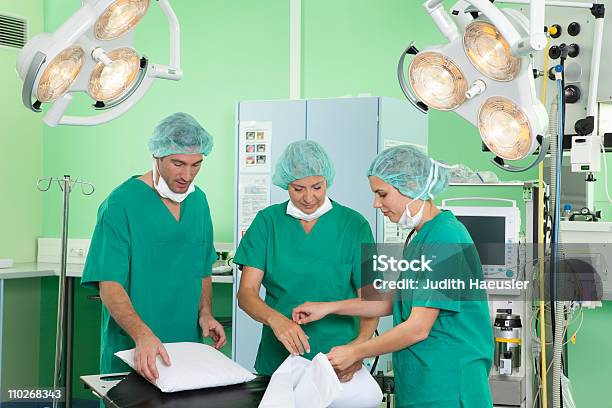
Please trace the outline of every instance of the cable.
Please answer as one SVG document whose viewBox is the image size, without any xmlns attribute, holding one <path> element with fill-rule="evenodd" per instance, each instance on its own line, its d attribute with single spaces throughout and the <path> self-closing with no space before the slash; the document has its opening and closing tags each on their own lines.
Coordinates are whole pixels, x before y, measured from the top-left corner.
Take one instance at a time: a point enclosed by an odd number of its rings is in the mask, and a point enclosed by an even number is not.
<svg viewBox="0 0 612 408">
<path fill-rule="evenodd" d="M 375 371 L 379 360 L 379 356 L 377 355 L 375 358 L 370 371 L 370 374 L 373 375 Z M 377 329 L 376 329 L 374 333 L 375 337 L 381 336 L 380 335 Z"/>
<path fill-rule="evenodd" d="M 558 258 L 559 254 L 558 249 L 560 222 L 561 177 L 563 157 L 563 140 L 565 129 L 565 112 L 564 81 L 564 65 L 565 55 L 561 59 L 561 64 L 557 66 L 556 73 L 557 84 L 559 93 L 559 140 L 557 152 L 557 158 L 555 198 L 553 230 L 553 238 L 552 242 L 553 250 L 551 254 L 551 266 L 552 272 L 551 277 L 552 283 L 551 287 L 552 291 L 551 301 L 552 311 L 551 316 L 555 317 L 551 319 L 553 327 L 553 358 L 551 364 L 553 364 L 553 408 L 562 408 L 562 396 L 561 383 L 562 367 L 561 360 L 563 348 L 562 343 L 563 343 L 564 329 L 563 324 L 564 316 L 563 303 L 557 299 L 558 289 L 557 285 L 558 281 L 557 270 Z"/>
<path fill-rule="evenodd" d="M 581 306 L 580 321 L 578 327 L 570 337 L 569 337 L 570 339 L 577 335 L 581 328 L 584 320 L 584 312 Z M 570 344 L 568 343 L 572 340 L 568 340 L 562 345 Z M 570 324 L 574 322 L 570 322 L 569 324 L 568 322 L 568 328 Z"/>
<path fill-rule="evenodd" d="M 543 161 L 538 164 L 538 183 L 539 188 L 538 201 L 538 241 L 539 245 L 538 252 L 540 260 L 539 264 L 540 296 L 540 325 L 542 333 L 540 347 L 541 372 L 539 376 L 537 374 L 537 363 L 536 365 L 533 357 L 531 360 L 535 367 L 536 377 L 539 381 L 538 392 L 534 398 L 532 408 L 534 407 L 542 390 L 541 407 L 547 408 L 546 347 L 545 311 L 544 290 L 544 264 L 543 260 L 545 252 L 547 221 L 547 201 L 545 198 L 545 187 L 543 178 L 544 170 L 544 165 Z M 547 89 L 547 77 L 549 58 L 548 51 L 550 43 L 550 36 L 547 34 L 547 42 L 546 49 L 544 53 L 544 65 L 543 69 L 544 75 L 542 79 L 542 92 L 541 96 L 542 104 L 546 107 Z M 529 325 L 533 325 L 533 312 L 532 320 Z"/>
<path fill-rule="evenodd" d="M 560 60 L 560 64 L 562 68 L 561 77 L 561 96 L 562 96 L 561 100 L 563 113 L 562 120 L 561 131 L 562 129 L 560 144 L 559 148 L 560 152 L 563 153 L 563 138 L 565 137 L 566 121 L 566 109 L 565 86 L 565 62 L 566 58 L 562 56 Z M 560 206 L 560 203 L 557 204 Z M 562 160 L 562 154 L 561 155 Z"/>
<path fill-rule="evenodd" d="M 541 390 L 542 389 L 538 388 L 538 391 L 534 397 L 533 401 L 532 408 L 535 408 L 536 407 L 536 403 L 538 399 L 539 394 L 540 395 Z"/>
<path fill-rule="evenodd" d="M 555 199 L 554 208 L 552 208 L 554 219 L 552 223 L 553 229 L 551 263 L 552 270 L 551 301 L 556 303 L 557 294 L 558 290 L 557 285 L 557 268 L 558 246 L 560 222 L 561 181 L 562 166 L 563 160 L 563 141 L 565 129 L 565 112 L 564 81 L 564 59 L 562 56 L 559 68 L 557 82 L 559 102 L 559 118 L 557 153 L 556 164 L 555 187 L 554 195 Z M 555 331 L 556 315 L 552 312 L 551 318 L 554 333 Z"/>
<path fill-rule="evenodd" d="M 564 323 L 564 327 L 563 336 L 564 338 L 567 333 L 568 328 L 573 324 L 580 318 L 580 322 L 578 327 L 572 334 L 569 338 L 571 339 L 573 336 L 577 335 L 581 328 L 584 318 L 584 311 L 581 306 L 579 309 L 579 317 L 575 317 L 571 320 Z M 532 314 L 530 325 L 531 327 L 531 336 L 539 340 L 540 336 L 533 330 L 537 327 L 537 320 L 535 326 L 533 323 L 534 318 L 537 318 L 535 314 Z M 547 346 L 555 344 L 552 342 L 547 342 L 545 343 Z M 563 343 L 563 345 L 569 344 L 571 340 L 568 340 Z M 547 323 L 546 327 L 551 327 Z"/>
<path fill-rule="evenodd" d="M 604 167 L 604 187 L 606 195 L 607 200 L 612 204 L 612 199 L 609 192 L 608 181 L 608 175 L 607 164 L 605 148 L 603 142 L 600 142 L 600 146 L 602 151 L 602 156 Z"/>
</svg>

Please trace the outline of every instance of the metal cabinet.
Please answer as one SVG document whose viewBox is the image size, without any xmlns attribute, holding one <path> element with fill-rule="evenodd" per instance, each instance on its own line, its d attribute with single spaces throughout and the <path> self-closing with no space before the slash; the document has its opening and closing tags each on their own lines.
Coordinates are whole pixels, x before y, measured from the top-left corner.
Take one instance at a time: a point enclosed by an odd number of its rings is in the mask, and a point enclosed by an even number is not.
<svg viewBox="0 0 612 408">
<path fill-rule="evenodd" d="M 253 101 L 239 102 L 237 109 L 237 149 L 240 149 L 240 125 L 246 122 L 271 122 L 272 140 L 268 154 L 272 173 L 280 155 L 287 145 L 292 142 L 305 139 L 317 141 L 325 148 L 334 163 L 336 174 L 335 180 L 328 193 L 330 198 L 361 213 L 369 222 L 377 242 L 385 242 L 382 214 L 373 208 L 373 197 L 366 175 L 369 164 L 376 154 L 386 147 L 398 144 L 413 144 L 427 150 L 427 116 L 417 111 L 406 102 L 386 97 L 347 98 L 280 101 Z M 252 371 L 261 334 L 261 324 L 256 322 L 238 307 L 236 295 L 239 287 L 240 270 L 235 269 L 233 320 L 233 359 L 246 368 Z M 239 244 L 241 233 L 238 227 L 238 218 L 242 201 L 240 185 L 244 184 L 245 176 L 239 164 L 240 156 L 238 150 L 236 156 L 235 245 Z M 288 200 L 287 192 L 275 186 L 269 186 L 270 204 L 276 204 Z M 390 317 L 381 320 L 379 328 L 384 331 L 392 326 Z M 388 356 L 379 363 L 382 370 L 387 368 Z M 265 291 L 262 287 L 260 295 L 265 297 Z"/>
</svg>

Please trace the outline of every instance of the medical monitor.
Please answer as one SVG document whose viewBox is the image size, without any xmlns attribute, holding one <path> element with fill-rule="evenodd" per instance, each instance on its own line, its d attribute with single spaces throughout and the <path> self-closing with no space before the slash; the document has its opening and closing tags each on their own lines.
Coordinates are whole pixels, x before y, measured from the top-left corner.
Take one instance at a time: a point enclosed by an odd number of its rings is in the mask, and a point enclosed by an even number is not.
<svg viewBox="0 0 612 408">
<path fill-rule="evenodd" d="M 511 279 L 517 277 L 517 260 L 520 225 L 520 213 L 517 207 L 480 207 L 455 206 L 443 208 L 451 211 L 466 228 L 473 240 L 480 257 L 485 278 L 496 279 Z"/>
</svg>

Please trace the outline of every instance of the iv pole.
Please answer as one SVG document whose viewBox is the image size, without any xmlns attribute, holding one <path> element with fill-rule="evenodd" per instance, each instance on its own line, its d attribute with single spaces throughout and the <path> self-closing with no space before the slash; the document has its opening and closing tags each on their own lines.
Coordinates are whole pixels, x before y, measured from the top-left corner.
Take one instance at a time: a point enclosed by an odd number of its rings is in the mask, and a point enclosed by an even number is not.
<svg viewBox="0 0 612 408">
<path fill-rule="evenodd" d="M 37 188 L 43 192 L 48 191 L 55 180 L 58 184 L 60 189 L 63 193 L 63 205 L 61 247 L 61 257 L 58 296 L 58 307 L 56 331 L 56 340 L 53 391 L 57 393 L 63 379 L 65 385 L 65 392 L 64 399 L 66 408 L 72 408 L 72 387 L 73 311 L 74 282 L 66 276 L 67 264 L 68 236 L 69 204 L 71 190 L 75 184 L 79 184 L 83 195 L 92 195 L 95 190 L 93 184 L 77 179 L 72 181 L 69 175 L 64 175 L 63 179 L 51 177 L 37 180 Z M 58 400 L 53 399 L 53 408 L 57 408 Z M 64 352 L 64 341 L 66 347 Z"/>
</svg>

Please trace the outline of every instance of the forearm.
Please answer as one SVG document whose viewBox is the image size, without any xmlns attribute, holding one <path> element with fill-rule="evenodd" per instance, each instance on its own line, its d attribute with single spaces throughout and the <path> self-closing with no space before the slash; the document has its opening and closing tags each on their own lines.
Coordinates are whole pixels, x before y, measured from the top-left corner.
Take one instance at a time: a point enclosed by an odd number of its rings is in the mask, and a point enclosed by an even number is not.
<svg viewBox="0 0 612 408">
<path fill-rule="evenodd" d="M 334 302 L 331 304 L 332 312 L 330 313 L 341 315 L 356 316 L 364 318 L 375 318 L 392 314 L 392 302 L 387 300 L 379 301 L 365 301 L 360 298 L 354 298 L 346 300 Z"/>
<path fill-rule="evenodd" d="M 378 325 L 379 319 L 378 317 L 373 317 L 369 318 L 365 317 L 361 317 L 359 324 L 359 331 L 358 336 L 350 343 L 361 343 L 371 339 Z"/>
<path fill-rule="evenodd" d="M 200 300 L 199 311 L 199 316 L 212 316 L 212 280 L 211 276 L 206 278 L 202 279 L 202 288 Z"/>
<path fill-rule="evenodd" d="M 359 359 L 367 358 L 394 352 L 405 348 L 424 340 L 427 336 L 421 332 L 412 329 L 408 321 L 406 321 L 381 335 L 362 343 L 355 345 L 355 350 Z"/>
<path fill-rule="evenodd" d="M 107 281 L 109 282 L 99 282 L 100 296 L 102 301 L 108 310 L 112 317 L 117 323 L 135 342 L 141 337 L 146 334 L 152 333 L 148 326 L 141 319 L 134 309 L 130 299 L 123 287 L 119 283 Z"/>
<path fill-rule="evenodd" d="M 271 326 L 271 323 L 276 319 L 284 318 L 285 316 L 275 310 L 266 304 L 259 296 L 259 294 L 251 290 L 239 290 L 238 299 L 239 307 L 243 309 L 250 317 L 257 321 L 266 325 Z"/>
</svg>

